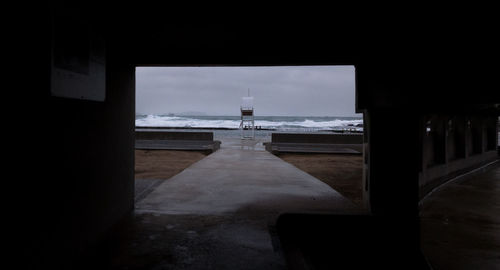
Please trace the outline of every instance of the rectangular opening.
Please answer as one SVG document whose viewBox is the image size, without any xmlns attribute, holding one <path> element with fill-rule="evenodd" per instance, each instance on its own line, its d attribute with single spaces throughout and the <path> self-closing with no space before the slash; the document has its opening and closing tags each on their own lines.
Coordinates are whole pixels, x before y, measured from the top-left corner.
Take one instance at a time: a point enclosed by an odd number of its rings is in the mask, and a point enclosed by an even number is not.
<svg viewBox="0 0 500 270">
<path fill-rule="evenodd" d="M 314 181 L 321 181 L 327 184 L 324 188 L 337 190 L 348 199 L 360 205 L 362 201 L 363 135 L 363 115 L 355 113 L 355 66 L 259 66 L 255 67 L 241 66 L 203 66 L 201 67 L 136 67 L 136 135 L 142 132 L 185 133 L 207 132 L 213 134 L 213 141 L 220 141 L 220 149 L 215 151 L 210 155 L 222 155 L 230 152 L 234 155 L 233 159 L 228 159 L 226 165 L 233 168 L 216 175 L 241 173 L 241 177 L 234 175 L 235 179 L 247 177 L 254 174 L 273 173 L 280 175 L 274 178 L 277 184 L 294 175 L 283 176 L 279 168 L 273 172 L 269 172 L 265 160 L 272 159 L 268 156 L 253 160 L 247 156 L 241 156 L 238 151 L 254 151 L 256 156 L 272 155 L 265 149 L 272 140 L 273 134 L 292 134 L 295 141 L 284 142 L 275 153 L 283 162 L 289 163 L 313 176 Z M 147 156 L 160 151 L 156 149 L 139 149 L 136 137 L 136 182 L 143 178 L 143 169 L 138 168 L 138 163 Z M 249 124 L 241 125 L 243 118 L 251 117 L 254 121 L 255 138 L 242 140 L 241 129 L 247 129 Z M 248 96 L 255 97 L 252 110 L 240 107 L 242 99 Z M 248 160 L 248 172 L 243 172 L 244 168 L 230 164 L 241 159 Z M 287 193 L 289 183 L 283 183 L 282 189 L 277 196 Z M 175 166 L 174 161 L 164 160 L 164 169 Z M 235 200 L 235 206 L 241 198 L 252 197 L 243 191 L 239 199 Z M 245 185 L 257 185 L 261 179 L 256 178 Z M 181 151 L 175 150 L 170 158 L 176 160 Z M 188 151 L 191 144 L 182 142 Z M 198 160 L 180 169 L 185 170 Z M 256 168 L 252 162 L 260 164 Z M 356 136 L 354 140 L 345 139 Z M 239 184 L 235 180 L 234 187 Z M 231 183 L 226 188 L 231 189 Z"/>
</svg>

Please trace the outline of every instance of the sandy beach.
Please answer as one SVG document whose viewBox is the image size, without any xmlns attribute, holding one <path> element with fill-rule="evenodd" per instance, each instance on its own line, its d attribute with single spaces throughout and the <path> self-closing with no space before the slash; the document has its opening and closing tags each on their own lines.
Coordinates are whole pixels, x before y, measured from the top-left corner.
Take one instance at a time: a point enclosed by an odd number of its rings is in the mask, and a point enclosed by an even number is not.
<svg viewBox="0 0 500 270">
<path fill-rule="evenodd" d="M 196 151 L 185 151 L 163 150 L 135 150 L 135 179 L 167 179 L 179 173 L 183 170 L 206 156 L 204 153 Z"/>
<path fill-rule="evenodd" d="M 358 205 L 361 205 L 362 201 L 362 175 L 363 157 L 359 155 L 333 154 L 301 154 L 288 153 L 284 154 L 280 154 L 279 157 L 324 182 Z"/>
</svg>

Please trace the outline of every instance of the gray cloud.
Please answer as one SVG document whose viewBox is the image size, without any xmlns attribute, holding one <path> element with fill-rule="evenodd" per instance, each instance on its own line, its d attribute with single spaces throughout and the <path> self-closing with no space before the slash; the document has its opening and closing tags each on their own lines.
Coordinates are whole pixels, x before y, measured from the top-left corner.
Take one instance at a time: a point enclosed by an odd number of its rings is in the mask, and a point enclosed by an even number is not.
<svg viewBox="0 0 500 270">
<path fill-rule="evenodd" d="M 282 66 L 280 67 L 137 67 L 136 72 L 136 112 L 142 114 L 179 113 L 191 111 L 203 112 L 209 115 L 239 115 L 239 108 L 241 97 L 246 96 L 248 87 L 255 99 L 254 103 L 256 115 L 332 116 L 355 116 L 355 78 L 353 66 Z"/>
</svg>

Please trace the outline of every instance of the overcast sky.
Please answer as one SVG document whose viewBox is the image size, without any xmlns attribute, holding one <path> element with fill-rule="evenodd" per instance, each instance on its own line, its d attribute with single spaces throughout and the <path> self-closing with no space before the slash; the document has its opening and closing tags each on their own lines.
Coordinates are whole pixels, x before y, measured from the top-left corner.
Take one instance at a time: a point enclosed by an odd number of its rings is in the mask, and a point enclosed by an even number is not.
<svg viewBox="0 0 500 270">
<path fill-rule="evenodd" d="M 281 66 L 277 67 L 136 67 L 136 114 L 153 114 L 199 112 L 209 115 L 240 115 L 239 108 L 242 96 L 247 96 L 247 88 L 254 99 L 255 115 L 268 116 L 361 116 L 355 114 L 355 78 L 353 66 Z"/>
</svg>

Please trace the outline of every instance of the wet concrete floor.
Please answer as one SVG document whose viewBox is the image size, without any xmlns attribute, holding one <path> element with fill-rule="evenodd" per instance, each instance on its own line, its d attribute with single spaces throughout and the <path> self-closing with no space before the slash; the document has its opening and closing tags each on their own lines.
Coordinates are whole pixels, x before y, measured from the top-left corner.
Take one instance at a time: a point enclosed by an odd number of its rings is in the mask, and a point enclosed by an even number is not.
<svg viewBox="0 0 500 270">
<path fill-rule="evenodd" d="M 435 270 L 446 269 L 500 269 L 500 167 L 498 164 L 486 171 L 460 178 L 446 184 L 427 197 L 422 204 L 421 212 L 422 250 Z"/>
</svg>

